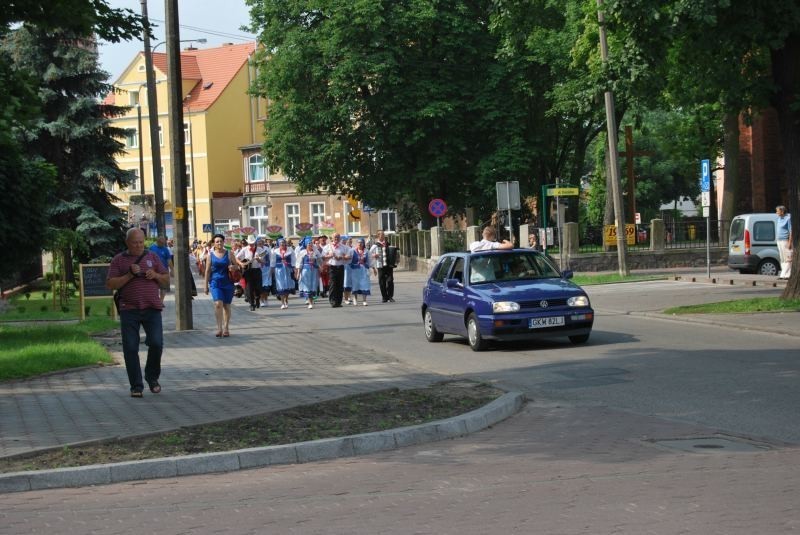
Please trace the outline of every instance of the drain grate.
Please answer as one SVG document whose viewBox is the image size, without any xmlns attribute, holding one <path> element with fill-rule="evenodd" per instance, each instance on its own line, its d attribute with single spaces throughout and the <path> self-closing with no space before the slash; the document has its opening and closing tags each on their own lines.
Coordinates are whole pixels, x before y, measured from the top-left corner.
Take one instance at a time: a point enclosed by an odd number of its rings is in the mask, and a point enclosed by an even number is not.
<svg viewBox="0 0 800 535">
<path fill-rule="evenodd" d="M 699 437 L 693 438 L 650 440 L 654 444 L 671 449 L 687 452 L 706 452 L 710 453 L 721 452 L 760 452 L 770 450 L 769 446 L 740 439 L 736 439 L 719 437 Z"/>
</svg>

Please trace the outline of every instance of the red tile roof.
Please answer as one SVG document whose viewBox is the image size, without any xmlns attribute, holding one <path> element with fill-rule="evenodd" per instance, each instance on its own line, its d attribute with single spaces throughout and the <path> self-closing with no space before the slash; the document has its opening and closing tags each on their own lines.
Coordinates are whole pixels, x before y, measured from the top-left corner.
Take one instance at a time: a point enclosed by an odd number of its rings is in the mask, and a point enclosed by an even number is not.
<svg viewBox="0 0 800 535">
<path fill-rule="evenodd" d="M 212 105 L 230 83 L 234 77 L 246 63 L 248 58 L 255 51 L 255 43 L 232 44 L 211 48 L 181 51 L 181 67 L 183 80 L 197 80 L 184 104 L 194 111 L 204 111 Z M 153 58 L 154 67 L 167 74 L 166 53 L 154 53 Z"/>
<path fill-rule="evenodd" d="M 255 51 L 255 43 L 235 44 L 212 48 L 181 51 L 181 75 L 184 80 L 195 80 L 196 82 L 184 104 L 194 112 L 207 110 L 216 100 L 230 83 L 234 77 L 246 63 L 248 58 Z M 167 61 L 165 53 L 153 53 L 153 66 L 167 76 Z M 104 99 L 103 104 L 114 104 L 117 96 L 111 91 Z"/>
</svg>

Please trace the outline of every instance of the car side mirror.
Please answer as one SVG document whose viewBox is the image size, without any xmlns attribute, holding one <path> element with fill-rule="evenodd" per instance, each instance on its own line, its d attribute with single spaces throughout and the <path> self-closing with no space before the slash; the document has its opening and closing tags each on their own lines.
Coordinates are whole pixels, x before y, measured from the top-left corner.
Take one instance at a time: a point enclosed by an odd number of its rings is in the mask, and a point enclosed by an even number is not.
<svg viewBox="0 0 800 535">
<path fill-rule="evenodd" d="M 445 284 L 448 289 L 452 289 L 461 288 L 462 286 L 461 282 L 458 279 L 452 278 L 448 279 L 446 279 Z"/>
<path fill-rule="evenodd" d="M 574 275 L 574 272 L 571 270 L 564 270 L 566 271 L 562 271 L 561 278 L 564 279 L 572 279 Z"/>
</svg>

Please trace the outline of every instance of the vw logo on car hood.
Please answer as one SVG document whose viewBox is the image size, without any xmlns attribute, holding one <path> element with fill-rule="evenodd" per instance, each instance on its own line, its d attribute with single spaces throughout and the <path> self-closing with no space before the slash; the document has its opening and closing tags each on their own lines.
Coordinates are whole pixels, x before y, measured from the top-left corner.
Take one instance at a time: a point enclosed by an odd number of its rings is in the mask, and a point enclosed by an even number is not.
<svg viewBox="0 0 800 535">
<path fill-rule="evenodd" d="M 549 305 L 548 301 L 546 300 L 541 300 L 539 304 L 541 308 L 547 308 Z"/>
</svg>

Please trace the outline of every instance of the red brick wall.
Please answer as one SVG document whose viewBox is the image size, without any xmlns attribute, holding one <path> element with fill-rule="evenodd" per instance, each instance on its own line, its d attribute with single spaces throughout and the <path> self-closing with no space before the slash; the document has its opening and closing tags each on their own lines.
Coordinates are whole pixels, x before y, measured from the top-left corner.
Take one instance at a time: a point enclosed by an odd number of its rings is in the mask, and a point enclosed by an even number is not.
<svg viewBox="0 0 800 535">
<path fill-rule="evenodd" d="M 737 190 L 737 213 L 756 212 L 772 212 L 777 204 L 785 204 L 784 199 L 789 188 L 783 164 L 778 121 L 775 109 L 768 108 L 753 116 L 751 126 L 740 120 L 740 150 L 739 167 L 740 175 Z"/>
</svg>

